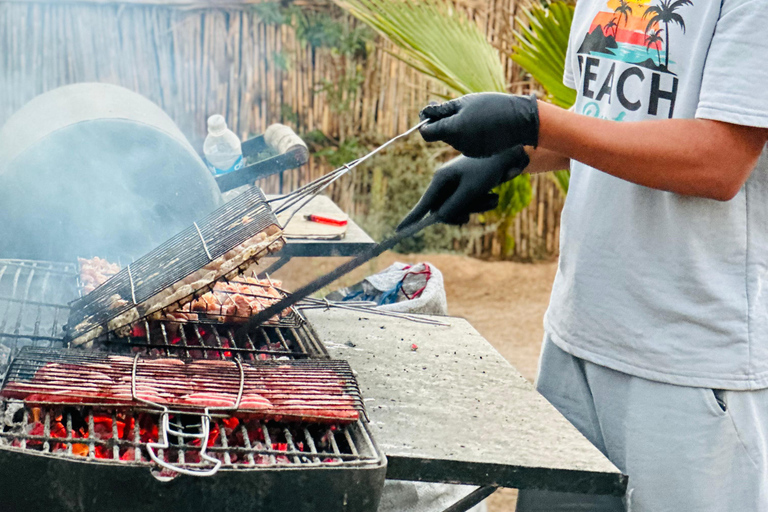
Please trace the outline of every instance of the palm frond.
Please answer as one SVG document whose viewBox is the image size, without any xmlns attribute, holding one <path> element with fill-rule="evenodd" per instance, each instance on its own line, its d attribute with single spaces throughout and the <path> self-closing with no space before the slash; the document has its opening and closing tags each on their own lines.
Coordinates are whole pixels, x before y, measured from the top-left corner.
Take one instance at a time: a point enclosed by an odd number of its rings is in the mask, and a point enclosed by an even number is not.
<svg viewBox="0 0 768 512">
<path fill-rule="evenodd" d="M 692 0 L 676 0 L 675 2 L 671 4 L 670 8 L 671 10 L 675 10 L 680 7 L 687 5 L 693 6 L 694 4 Z"/>
<path fill-rule="evenodd" d="M 547 100 L 564 108 L 568 108 L 575 102 L 576 92 L 562 84 L 568 40 L 573 14 L 573 7 L 563 2 L 553 2 L 547 8 L 540 6 L 523 9 L 523 16 L 517 19 L 519 29 L 514 33 L 517 43 L 513 49 L 512 60 L 516 62 L 544 87 L 547 94 Z"/>
<path fill-rule="evenodd" d="M 517 19 L 519 29 L 514 33 L 518 43 L 513 49 L 512 59 L 544 87 L 548 101 L 563 108 L 570 108 L 576 101 L 576 92 L 563 84 L 563 80 L 569 36 L 575 8 L 566 2 L 559 1 L 550 3 L 546 8 L 542 5 L 523 10 L 524 16 Z M 568 170 L 551 172 L 550 175 L 557 186 L 564 195 L 568 192 L 570 174 Z"/>
<path fill-rule="evenodd" d="M 438 81 L 458 94 L 489 91 L 500 92 L 506 91 L 504 69 L 497 51 L 487 40 L 485 35 L 475 23 L 445 0 L 336 0 L 337 4 L 374 29 L 397 46 L 397 51 L 392 53 L 403 62 Z"/>
<path fill-rule="evenodd" d="M 678 24 L 681 28 L 683 33 L 685 33 L 686 29 L 686 25 L 685 24 L 684 19 L 680 14 L 676 13 L 672 13 L 670 16 L 670 23 L 674 22 Z"/>
</svg>

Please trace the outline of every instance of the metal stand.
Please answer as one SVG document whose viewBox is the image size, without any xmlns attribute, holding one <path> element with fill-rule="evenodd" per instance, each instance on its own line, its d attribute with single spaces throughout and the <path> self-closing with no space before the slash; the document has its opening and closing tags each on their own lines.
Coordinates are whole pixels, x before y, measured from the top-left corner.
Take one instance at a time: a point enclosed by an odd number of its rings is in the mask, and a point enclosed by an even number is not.
<svg viewBox="0 0 768 512">
<path fill-rule="evenodd" d="M 484 486 L 477 489 L 467 496 L 445 510 L 444 512 L 465 512 L 477 505 L 494 493 L 499 488 L 495 486 Z"/>
</svg>

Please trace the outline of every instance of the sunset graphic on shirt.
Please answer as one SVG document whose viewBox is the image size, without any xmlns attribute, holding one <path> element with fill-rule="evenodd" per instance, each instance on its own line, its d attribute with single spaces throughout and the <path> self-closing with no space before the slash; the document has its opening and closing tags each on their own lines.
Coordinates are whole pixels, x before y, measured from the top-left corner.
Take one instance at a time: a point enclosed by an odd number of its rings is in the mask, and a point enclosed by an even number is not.
<svg viewBox="0 0 768 512">
<path fill-rule="evenodd" d="M 675 62 L 669 58 L 674 49 L 673 42 L 675 37 L 682 37 L 686 28 L 683 14 L 685 7 L 693 5 L 693 0 L 608 0 L 605 7 L 594 18 L 578 53 L 598 56 L 633 64 L 658 71 L 672 73 L 669 66 Z"/>
</svg>

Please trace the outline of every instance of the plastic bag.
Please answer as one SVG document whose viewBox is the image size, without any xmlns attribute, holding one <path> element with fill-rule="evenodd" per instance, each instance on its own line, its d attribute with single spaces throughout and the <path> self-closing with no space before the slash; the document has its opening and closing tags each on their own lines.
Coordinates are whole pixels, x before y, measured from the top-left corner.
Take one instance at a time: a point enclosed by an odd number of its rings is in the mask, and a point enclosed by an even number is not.
<svg viewBox="0 0 768 512">
<path fill-rule="evenodd" d="M 363 301 L 376 303 L 383 310 L 408 313 L 415 313 L 444 316 L 448 314 L 443 277 L 440 271 L 432 265 L 426 262 L 412 265 L 397 262 L 384 270 L 371 276 L 352 286 L 338 290 L 328 295 L 327 299 L 337 301 Z"/>
</svg>

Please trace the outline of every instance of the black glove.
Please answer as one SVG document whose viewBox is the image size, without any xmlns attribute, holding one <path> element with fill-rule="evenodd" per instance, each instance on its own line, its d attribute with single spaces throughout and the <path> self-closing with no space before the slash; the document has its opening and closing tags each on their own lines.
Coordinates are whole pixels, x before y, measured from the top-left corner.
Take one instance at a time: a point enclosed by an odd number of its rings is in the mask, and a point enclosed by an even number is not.
<svg viewBox="0 0 768 512">
<path fill-rule="evenodd" d="M 426 142 L 444 141 L 468 157 L 488 157 L 502 151 L 518 145 L 538 146 L 539 122 L 538 106 L 535 96 L 519 96 L 500 93 L 479 93 L 467 95 L 441 104 L 427 106 L 420 112 L 420 119 L 432 121 L 421 128 L 421 133 Z"/>
<path fill-rule="evenodd" d="M 491 157 L 478 159 L 460 156 L 447 163 L 436 172 L 430 185 L 418 203 L 399 225 L 397 231 L 401 230 L 419 221 L 429 213 L 435 213 L 442 223 L 460 225 L 468 222 L 471 214 L 493 210 L 498 204 L 499 196 L 490 192 L 493 188 L 518 176 L 529 163 L 529 159 L 522 146 L 517 146 Z"/>
</svg>

